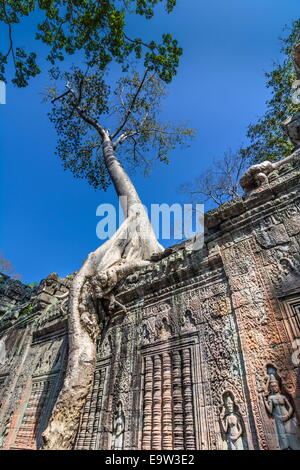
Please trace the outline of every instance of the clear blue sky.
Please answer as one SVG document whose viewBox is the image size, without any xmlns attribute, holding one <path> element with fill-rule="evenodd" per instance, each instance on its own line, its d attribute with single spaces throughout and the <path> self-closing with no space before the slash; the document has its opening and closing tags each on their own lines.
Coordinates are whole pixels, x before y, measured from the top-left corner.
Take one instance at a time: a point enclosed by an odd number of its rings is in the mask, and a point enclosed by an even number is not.
<svg viewBox="0 0 300 470">
<path fill-rule="evenodd" d="M 158 14 L 153 20 L 136 22 L 131 18 L 127 30 L 132 36 L 136 34 L 151 37 L 154 28 L 156 35 L 169 31 L 178 39 L 184 50 L 184 54 L 178 74 L 170 87 L 164 110 L 164 118 L 187 122 L 199 132 L 189 149 L 175 151 L 169 166 L 161 164 L 154 167 L 150 177 L 146 179 L 141 174 L 134 174 L 133 178 L 144 204 L 184 202 L 184 198 L 179 191 L 180 184 L 190 181 L 207 167 L 214 158 L 220 157 L 229 146 L 235 148 L 245 141 L 246 126 L 264 112 L 268 91 L 265 87 L 264 72 L 272 69 L 273 62 L 280 60 L 280 43 L 278 39 L 284 26 L 289 24 L 299 16 L 299 0 L 291 0 L 178 0 L 178 5 L 171 15 Z M 7 105 L 0 105 L 1 193 L 1 231 L 0 248 L 5 258 L 10 260 L 24 282 L 38 281 L 53 271 L 63 276 L 78 269 L 87 254 L 99 245 L 95 230 L 97 222 L 96 207 L 103 202 L 116 202 L 112 187 L 107 193 L 95 191 L 83 180 L 74 179 L 70 173 L 64 172 L 58 159 L 54 154 L 56 139 L 55 132 L 47 116 L 48 107 L 41 102 L 41 91 L 49 82 L 46 73 L 32 80 L 28 88 L 20 90 L 9 84 L 7 88 Z M 47 49 L 31 39 L 32 19 L 15 28 L 15 38 L 44 55 Z"/>
</svg>

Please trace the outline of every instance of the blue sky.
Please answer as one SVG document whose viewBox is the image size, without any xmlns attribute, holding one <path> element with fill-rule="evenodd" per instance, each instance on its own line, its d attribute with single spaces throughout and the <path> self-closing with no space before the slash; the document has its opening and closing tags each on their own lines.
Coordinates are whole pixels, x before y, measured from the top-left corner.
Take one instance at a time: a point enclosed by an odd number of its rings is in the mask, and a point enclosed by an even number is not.
<svg viewBox="0 0 300 470">
<path fill-rule="evenodd" d="M 214 158 L 220 157 L 228 147 L 236 148 L 245 141 L 246 126 L 264 112 L 269 93 L 265 86 L 264 72 L 271 70 L 273 63 L 281 59 L 279 36 L 283 34 L 282 29 L 299 16 L 299 2 L 295 0 L 222 0 L 178 0 L 178 4 L 171 15 L 165 15 L 160 8 L 152 21 L 129 19 L 127 30 L 132 36 L 142 34 L 144 38 L 170 31 L 179 41 L 184 50 L 178 74 L 169 88 L 163 114 L 164 118 L 188 123 L 198 132 L 189 149 L 173 151 L 170 165 L 155 165 L 149 178 L 137 173 L 132 176 L 143 202 L 148 206 L 152 203 L 166 203 L 185 202 L 185 197 L 178 191 L 181 184 L 191 180 L 208 167 Z M 112 187 L 105 193 L 93 189 L 83 180 L 74 179 L 70 173 L 64 172 L 58 159 L 54 154 L 56 142 L 55 132 L 47 116 L 48 105 L 41 102 L 43 88 L 49 84 L 46 72 L 32 80 L 29 87 L 19 90 L 9 83 L 7 87 L 7 105 L 0 105 L 1 195 L 1 219 L 0 248 L 5 258 L 10 260 L 24 282 L 38 281 L 54 271 L 63 276 L 78 269 L 88 253 L 96 248 L 100 243 L 96 236 L 96 207 L 102 203 L 117 203 Z M 25 23 L 17 26 L 14 31 L 15 37 L 22 44 L 27 45 L 42 55 L 46 54 L 45 47 L 31 40 L 33 20 L 29 18 Z"/>
</svg>

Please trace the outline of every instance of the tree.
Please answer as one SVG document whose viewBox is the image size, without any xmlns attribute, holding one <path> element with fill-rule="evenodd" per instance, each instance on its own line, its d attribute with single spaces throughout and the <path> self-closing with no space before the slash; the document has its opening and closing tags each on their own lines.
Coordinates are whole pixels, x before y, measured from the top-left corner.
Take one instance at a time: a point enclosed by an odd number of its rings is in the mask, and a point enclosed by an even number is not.
<svg viewBox="0 0 300 470">
<path fill-rule="evenodd" d="M 12 57 L 15 70 L 14 84 L 20 87 L 26 86 L 30 78 L 40 73 L 37 55 L 14 44 L 13 26 L 34 11 L 38 11 L 41 21 L 37 26 L 36 38 L 49 46 L 48 60 L 52 65 L 51 76 L 60 82 L 67 81 L 67 90 L 58 97 L 54 88 L 48 90 L 55 105 L 50 117 L 55 124 L 59 138 L 57 150 L 65 168 L 70 169 L 76 177 L 86 178 L 93 187 L 105 189 L 112 182 L 123 205 L 125 221 L 112 238 L 88 256 L 83 266 L 75 276 L 69 294 L 68 306 L 69 332 L 69 355 L 65 380 L 47 428 L 44 433 L 45 449 L 68 449 L 72 447 L 81 412 L 92 382 L 96 355 L 96 341 L 100 333 L 104 333 L 114 308 L 123 308 L 114 297 L 114 291 L 119 281 L 131 272 L 151 263 L 151 256 L 162 249 L 156 239 L 150 223 L 132 182 L 115 154 L 121 145 L 123 160 L 131 161 L 134 166 L 143 166 L 146 171 L 152 163 L 148 153 L 156 148 L 158 160 L 167 161 L 169 150 L 193 133 L 188 129 L 161 124 L 158 119 L 158 107 L 164 92 L 164 83 L 170 82 L 175 74 L 182 51 L 170 34 L 164 34 L 160 44 L 154 41 L 146 42 L 139 38 L 131 38 L 125 30 L 125 19 L 127 12 L 152 18 L 156 4 L 164 3 L 169 13 L 175 5 L 176 0 L 44 0 L 25 2 L 21 0 L 0 0 L 0 18 L 8 27 L 8 49 L 0 55 L 0 79 L 5 79 L 7 60 Z M 105 73 L 113 60 L 122 65 L 122 72 L 128 72 L 132 53 L 138 60 L 142 59 L 145 70 L 140 78 L 138 72 L 120 78 L 114 94 L 110 92 Z M 75 54 L 86 69 L 77 66 L 62 74 L 56 63 L 63 60 L 66 54 Z M 106 125 L 105 120 L 110 121 L 109 128 L 116 127 L 112 134 Z"/>
<path fill-rule="evenodd" d="M 266 102 L 267 109 L 264 115 L 260 118 L 256 124 L 251 124 L 248 128 L 247 136 L 250 141 L 249 145 L 240 151 L 250 163 L 258 163 L 266 160 L 275 161 L 288 156 L 293 151 L 293 145 L 289 140 L 286 132 L 282 126 L 282 122 L 289 116 L 293 116 L 299 109 L 299 106 L 293 104 L 291 99 L 292 89 L 292 85 L 296 78 L 295 69 L 292 54 L 293 47 L 300 39 L 300 18 L 292 23 L 289 34 L 286 38 L 282 39 L 283 45 L 282 51 L 284 55 L 284 59 L 281 64 L 277 64 L 271 72 L 266 73 L 267 82 L 266 86 L 271 89 L 271 99 Z"/>
<path fill-rule="evenodd" d="M 55 124 L 59 137 L 57 152 L 65 168 L 71 170 L 76 177 L 85 177 L 93 187 L 105 189 L 112 182 L 123 206 L 125 220 L 113 237 L 88 256 L 85 262 L 72 281 L 68 302 L 69 342 L 69 355 L 65 380 L 47 427 L 43 435 L 45 449 L 70 449 L 73 443 L 81 412 L 91 385 L 95 367 L 96 341 L 100 334 L 104 335 L 112 314 L 116 308 L 125 308 L 114 298 L 114 291 L 120 280 L 140 267 L 150 265 L 153 253 L 162 251 L 134 186 L 119 159 L 120 147 L 123 161 L 148 170 L 151 163 L 150 153 L 157 149 L 157 159 L 167 161 L 169 152 L 176 144 L 183 144 L 192 131 L 182 126 L 175 126 L 159 123 L 159 105 L 164 93 L 164 84 L 171 81 L 176 72 L 182 50 L 170 34 L 164 34 L 159 44 L 153 40 L 146 42 L 141 38 L 132 38 L 126 30 L 126 15 L 134 13 L 149 18 L 153 17 L 155 5 L 162 2 L 170 13 L 175 5 L 177 0 L 43 0 L 26 2 L 22 0 L 0 0 L 0 20 L 6 24 L 8 33 L 8 49 L 0 54 L 0 79 L 6 80 L 6 68 L 9 58 L 13 60 L 15 72 L 13 83 L 20 87 L 27 86 L 30 78 L 40 73 L 37 55 L 14 44 L 13 27 L 31 13 L 38 12 L 40 18 L 35 37 L 50 47 L 47 59 L 52 66 L 51 75 L 60 85 L 62 81 L 66 82 L 67 90 L 58 96 L 55 87 L 47 89 L 54 105 L 50 118 Z M 144 71 L 121 77 L 113 94 L 106 80 L 109 66 L 112 61 L 119 63 L 123 72 L 128 73 L 132 56 L 138 61 L 143 63 Z M 85 64 L 63 73 L 57 66 L 66 56 L 76 54 L 79 63 Z"/>
<path fill-rule="evenodd" d="M 129 274 L 151 263 L 151 256 L 163 250 L 157 240 L 147 215 L 134 186 L 119 159 L 120 152 L 122 161 L 147 169 L 151 163 L 150 155 L 156 150 L 159 161 L 168 161 L 168 153 L 178 144 L 186 144 L 186 138 L 194 134 L 190 128 L 160 122 L 159 117 L 160 104 L 165 92 L 165 85 L 158 72 L 149 65 L 142 74 L 135 71 L 130 75 L 121 77 L 113 93 L 106 86 L 97 66 L 88 65 L 85 72 L 74 66 L 71 72 L 62 74 L 54 70 L 53 77 L 67 82 L 65 91 L 58 96 L 55 86 L 47 90 L 52 99 L 53 107 L 50 117 L 56 127 L 59 137 L 57 152 L 65 168 L 71 170 L 76 177 L 85 177 L 93 187 L 105 189 L 111 181 L 122 204 L 125 220 L 113 237 L 88 256 L 85 262 L 74 278 L 69 292 L 69 355 L 65 380 L 46 430 L 43 435 L 45 449 L 71 449 L 81 412 L 92 382 L 95 367 L 97 338 L 103 334 L 115 309 L 125 309 L 114 297 L 115 290 L 121 280 Z"/>
<path fill-rule="evenodd" d="M 182 185 L 181 190 L 188 195 L 190 199 L 196 202 L 212 202 L 216 207 L 225 202 L 242 194 L 242 189 L 239 181 L 247 166 L 260 163 L 265 161 L 276 162 L 272 165 L 266 163 L 264 167 L 250 168 L 242 178 L 243 188 L 246 192 L 251 187 L 257 185 L 266 179 L 265 173 L 278 168 L 282 165 L 278 160 L 290 157 L 295 145 L 289 138 L 286 124 L 287 118 L 295 116 L 299 109 L 299 105 L 292 102 L 293 84 L 299 77 L 296 71 L 294 49 L 300 39 L 300 18 L 292 23 L 289 34 L 286 38 L 282 38 L 284 59 L 281 64 L 277 64 L 271 72 L 266 73 L 267 82 L 266 86 L 271 89 L 271 98 L 266 102 L 267 110 L 257 123 L 249 125 L 247 135 L 250 142 L 248 146 L 241 147 L 234 155 L 230 152 L 225 154 L 224 159 L 215 161 L 211 168 L 198 177 L 194 182 Z"/>
<path fill-rule="evenodd" d="M 196 177 L 193 183 L 187 183 L 181 186 L 181 191 L 187 195 L 192 203 L 204 203 L 208 202 L 214 206 L 219 206 L 225 202 L 234 198 L 241 196 L 243 191 L 239 183 L 240 178 L 247 166 L 247 161 L 243 153 L 239 151 L 234 153 L 229 149 L 224 155 L 223 159 L 217 160 L 214 161 L 212 166 L 208 168 L 205 172 Z"/>
<path fill-rule="evenodd" d="M 3 255 L 0 251 L 0 272 L 9 276 L 11 276 L 15 279 L 20 279 L 21 277 L 21 275 L 20 274 L 16 274 L 15 269 L 11 262 L 3 257 Z"/>
<path fill-rule="evenodd" d="M 156 69 L 164 81 L 170 81 L 175 73 L 182 50 L 178 46 L 177 41 L 172 39 L 170 34 L 163 35 L 161 43 L 157 43 L 153 40 L 147 43 L 140 38 L 131 38 L 125 31 L 126 14 L 134 14 L 149 18 L 153 17 L 155 5 L 159 3 L 164 3 L 167 12 L 172 12 L 177 0 L 28 0 L 0 0 L 0 21 L 7 26 L 7 48 L 0 53 L 0 80 L 6 80 L 6 67 L 10 58 L 12 58 L 15 72 L 12 82 L 19 87 L 27 86 L 29 79 L 37 75 L 41 72 L 38 58 L 36 53 L 25 49 L 14 42 L 14 27 L 33 12 L 38 13 L 39 21 L 37 25 L 34 38 L 49 46 L 48 61 L 53 65 L 64 60 L 65 56 L 80 52 L 89 65 L 98 66 L 99 70 L 104 70 L 114 59 L 126 68 L 126 61 L 133 52 L 138 59 L 143 57 L 145 66 L 150 69 Z"/>
</svg>

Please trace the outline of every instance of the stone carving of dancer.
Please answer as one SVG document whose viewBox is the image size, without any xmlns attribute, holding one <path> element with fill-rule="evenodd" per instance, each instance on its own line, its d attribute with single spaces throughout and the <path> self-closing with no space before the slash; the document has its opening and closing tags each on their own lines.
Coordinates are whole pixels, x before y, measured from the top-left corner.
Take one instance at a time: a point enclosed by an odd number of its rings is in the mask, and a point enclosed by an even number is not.
<svg viewBox="0 0 300 470">
<path fill-rule="evenodd" d="M 113 426 L 113 430 L 112 449 L 115 450 L 122 450 L 123 448 L 124 443 L 125 421 L 125 416 L 123 410 L 123 406 L 121 401 L 119 401 L 117 405 L 117 409 L 114 416 Z"/>
<path fill-rule="evenodd" d="M 245 450 L 245 445 L 243 440 L 243 436 L 244 428 L 242 418 L 239 413 L 235 404 L 234 399 L 231 395 L 227 394 L 224 398 L 224 405 L 221 410 L 220 415 L 220 424 L 222 432 L 226 437 L 227 447 L 228 445 L 228 450 Z"/>
<path fill-rule="evenodd" d="M 262 398 L 267 412 L 271 415 L 275 422 L 279 448 L 282 450 L 300 450 L 300 428 L 292 405 L 286 396 L 281 393 L 280 386 L 278 381 L 273 373 L 268 373 L 269 377 L 267 383 L 268 393 Z"/>
</svg>

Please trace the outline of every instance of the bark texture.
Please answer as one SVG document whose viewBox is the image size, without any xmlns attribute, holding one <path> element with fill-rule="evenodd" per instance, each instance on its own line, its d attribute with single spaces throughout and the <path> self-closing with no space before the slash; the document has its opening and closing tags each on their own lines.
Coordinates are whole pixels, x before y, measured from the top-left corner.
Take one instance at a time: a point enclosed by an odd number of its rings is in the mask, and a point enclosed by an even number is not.
<svg viewBox="0 0 300 470">
<path fill-rule="evenodd" d="M 133 184 L 120 163 L 115 156 L 114 147 L 107 132 L 103 132 L 103 149 L 106 165 L 118 196 L 126 197 L 127 205 L 123 205 L 125 220 L 113 237 L 88 256 L 85 262 L 73 280 L 69 295 L 68 317 L 69 339 L 69 351 L 67 368 L 63 386 L 56 403 L 47 427 L 43 434 L 43 450 L 68 450 L 72 449 L 79 423 L 81 413 L 92 384 L 96 361 L 96 343 L 100 333 L 104 331 L 105 324 L 118 302 L 114 299 L 113 290 L 122 279 L 140 268 L 150 263 L 149 258 L 155 253 L 164 250 L 157 240 L 147 215 L 143 207 Z M 104 308 L 103 299 L 106 299 L 106 308 Z"/>
</svg>

